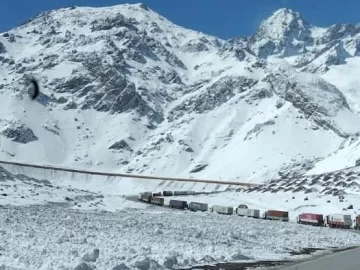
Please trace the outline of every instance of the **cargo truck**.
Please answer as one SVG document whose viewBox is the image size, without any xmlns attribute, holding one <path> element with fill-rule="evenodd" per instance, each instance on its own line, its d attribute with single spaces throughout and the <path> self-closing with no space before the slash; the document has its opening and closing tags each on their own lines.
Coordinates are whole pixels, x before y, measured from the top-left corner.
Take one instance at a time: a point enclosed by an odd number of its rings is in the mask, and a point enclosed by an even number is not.
<svg viewBox="0 0 360 270">
<path fill-rule="evenodd" d="M 151 193 L 140 193 L 138 196 L 138 200 L 141 201 L 145 202 L 150 203 L 151 201 L 152 196 Z"/>
<path fill-rule="evenodd" d="M 171 191 L 163 191 L 163 196 L 173 196 L 173 192 Z"/>
<path fill-rule="evenodd" d="M 263 218 L 265 219 L 274 220 L 289 221 L 288 212 L 286 211 L 272 210 L 268 210 L 263 214 Z"/>
<path fill-rule="evenodd" d="M 184 209 L 188 208 L 188 205 L 186 201 L 176 200 L 170 200 L 169 207 L 172 208 L 180 209 Z"/>
<path fill-rule="evenodd" d="M 151 200 L 151 204 L 162 206 L 164 205 L 164 198 L 158 197 L 152 197 Z"/>
<path fill-rule="evenodd" d="M 326 221 L 327 225 L 331 228 L 342 228 L 347 229 L 351 227 L 352 225 L 352 220 L 351 215 L 337 214 L 331 214 L 326 216 Z"/>
<path fill-rule="evenodd" d="M 187 195 L 187 191 L 175 191 L 173 192 L 174 196 L 185 195 Z"/>
<path fill-rule="evenodd" d="M 324 219 L 322 214 L 308 213 L 303 213 L 298 216 L 297 222 L 301 224 L 311 225 L 318 226 L 324 226 Z"/>
<path fill-rule="evenodd" d="M 210 209 L 211 212 L 216 212 L 220 214 L 231 215 L 233 214 L 233 209 L 232 207 L 216 205 L 213 205 Z"/>
<path fill-rule="evenodd" d="M 245 216 L 249 217 L 258 218 L 260 217 L 260 210 L 256 209 L 252 209 L 240 207 L 235 209 L 235 213 L 240 216 Z"/>
<path fill-rule="evenodd" d="M 208 209 L 208 204 L 195 202 L 190 202 L 189 206 L 189 210 L 194 211 L 207 211 Z"/>
</svg>

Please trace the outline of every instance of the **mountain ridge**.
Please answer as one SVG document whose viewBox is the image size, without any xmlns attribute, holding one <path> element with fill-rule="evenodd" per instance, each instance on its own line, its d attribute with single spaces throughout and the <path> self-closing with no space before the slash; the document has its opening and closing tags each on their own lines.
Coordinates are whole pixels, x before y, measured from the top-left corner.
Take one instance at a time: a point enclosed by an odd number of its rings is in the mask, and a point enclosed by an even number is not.
<svg viewBox="0 0 360 270">
<path fill-rule="evenodd" d="M 15 29 L 0 34 L 0 94 L 3 103 L 0 122 L 0 158 L 23 161 L 32 160 L 42 163 L 90 168 L 101 168 L 111 171 L 174 175 L 182 177 L 193 176 L 190 172 L 197 166 L 205 165 L 197 176 L 224 179 L 247 179 L 251 182 L 263 182 L 278 176 L 278 172 L 294 164 L 313 160 L 313 167 L 338 149 L 347 138 L 356 138 L 360 130 L 359 106 L 353 89 L 358 82 L 343 86 L 336 77 L 327 75 L 341 68 L 347 70 L 351 61 L 360 66 L 358 55 L 360 33 L 358 26 L 332 26 L 328 28 L 320 28 L 310 25 L 300 14 L 288 9 L 279 10 L 261 24 L 258 31 L 251 37 L 225 40 L 175 25 L 143 4 L 125 4 L 105 8 L 73 7 L 41 13 Z M 42 94 L 37 102 L 31 104 L 26 95 L 28 75 L 36 76 L 41 83 Z M 24 130 L 29 136 L 20 137 Z"/>
</svg>

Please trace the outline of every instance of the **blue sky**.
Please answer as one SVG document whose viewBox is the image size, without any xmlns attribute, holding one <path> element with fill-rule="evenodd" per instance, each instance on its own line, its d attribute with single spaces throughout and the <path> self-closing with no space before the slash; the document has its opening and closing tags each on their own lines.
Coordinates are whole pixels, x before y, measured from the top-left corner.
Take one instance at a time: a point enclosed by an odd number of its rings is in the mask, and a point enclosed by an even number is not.
<svg viewBox="0 0 360 270">
<path fill-rule="evenodd" d="M 117 0 L 11 0 L 0 0 L 0 31 L 2 32 L 10 29 L 20 24 L 36 14 L 46 10 L 74 5 L 83 6 L 106 6 L 124 3 L 136 3 L 140 2 L 144 3 L 176 24 L 220 37 L 225 39 L 238 36 L 246 36 L 252 34 L 256 29 L 262 20 L 266 18 L 274 11 L 280 8 L 287 7 L 299 12 L 312 24 L 320 26 L 328 26 L 337 22 L 344 23 L 356 23 L 360 22 L 360 0 L 176 0 L 142 0 L 135 1 L 129 0 L 125 1 Z"/>
</svg>

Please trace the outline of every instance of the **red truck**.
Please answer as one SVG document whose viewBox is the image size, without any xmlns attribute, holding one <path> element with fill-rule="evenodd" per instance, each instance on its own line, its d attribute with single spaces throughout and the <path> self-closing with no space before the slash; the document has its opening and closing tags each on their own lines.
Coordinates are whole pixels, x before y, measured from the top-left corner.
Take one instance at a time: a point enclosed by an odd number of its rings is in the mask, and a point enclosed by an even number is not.
<svg viewBox="0 0 360 270">
<path fill-rule="evenodd" d="M 303 213 L 299 215 L 298 218 L 297 222 L 301 224 L 311 225 L 316 226 L 324 226 L 324 219 L 322 214 L 308 213 Z"/>
<path fill-rule="evenodd" d="M 264 219 L 274 220 L 289 221 L 288 212 L 286 211 L 273 210 L 269 210 L 262 214 Z"/>
<path fill-rule="evenodd" d="M 355 224 L 354 229 L 356 230 L 360 230 L 360 215 L 358 216 L 357 216 L 355 220 Z"/>
</svg>

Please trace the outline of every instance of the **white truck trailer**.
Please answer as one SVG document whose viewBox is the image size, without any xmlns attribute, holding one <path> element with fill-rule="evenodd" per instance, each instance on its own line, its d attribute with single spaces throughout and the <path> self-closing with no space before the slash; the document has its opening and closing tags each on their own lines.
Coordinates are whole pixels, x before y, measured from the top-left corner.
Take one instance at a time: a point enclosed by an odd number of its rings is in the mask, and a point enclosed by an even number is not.
<svg viewBox="0 0 360 270">
<path fill-rule="evenodd" d="M 351 228 L 352 226 L 352 220 L 351 215 L 345 214 L 331 214 L 326 216 L 326 224 L 331 228 Z"/>
<path fill-rule="evenodd" d="M 235 211 L 236 214 L 240 216 L 245 216 L 249 217 L 258 218 L 260 217 L 260 210 L 256 209 L 242 208 L 236 208 Z"/>
<path fill-rule="evenodd" d="M 232 215 L 233 213 L 233 209 L 232 207 L 216 205 L 213 205 L 210 209 L 211 212 L 216 212 L 220 214 Z"/>
</svg>

